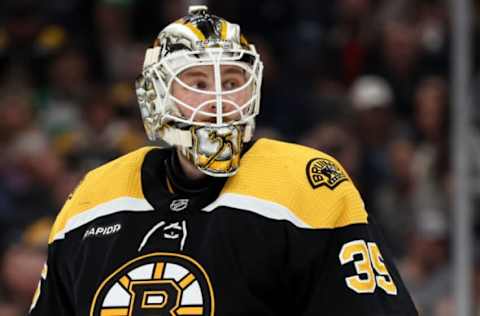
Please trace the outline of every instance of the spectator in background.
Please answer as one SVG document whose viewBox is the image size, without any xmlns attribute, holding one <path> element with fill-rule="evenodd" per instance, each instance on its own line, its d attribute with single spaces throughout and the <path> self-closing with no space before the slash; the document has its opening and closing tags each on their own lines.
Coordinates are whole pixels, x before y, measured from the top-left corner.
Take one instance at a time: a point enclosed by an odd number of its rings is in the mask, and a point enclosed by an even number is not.
<svg viewBox="0 0 480 316">
<path fill-rule="evenodd" d="M 33 107 L 32 98 L 28 90 L 17 87 L 18 88 L 12 91 L 2 90 L 2 97 L 0 100 L 0 125 L 0 146 L 6 148 L 10 143 L 14 141 L 15 136 L 31 128 L 32 124 L 34 123 L 35 115 Z M 0 156 L 0 160 L 5 158 L 5 155 Z"/>
<path fill-rule="evenodd" d="M 388 148 L 391 137 L 397 134 L 396 124 L 393 107 L 393 94 L 390 85 L 381 77 L 368 75 L 358 78 L 353 84 L 350 91 L 350 97 L 351 103 L 354 113 L 355 132 L 358 137 L 362 151 L 361 163 L 359 176 L 361 189 L 364 194 L 365 202 L 369 211 L 375 213 L 378 211 L 373 209 L 375 199 L 377 195 L 376 189 L 388 181 L 390 174 L 390 168 L 388 165 Z"/>
<path fill-rule="evenodd" d="M 101 53 L 103 62 L 105 66 L 107 78 L 108 80 L 123 79 L 125 75 L 121 72 L 125 67 L 124 65 L 129 63 L 132 53 L 131 46 L 132 48 L 131 32 L 131 19 L 129 14 L 130 10 L 131 1 L 122 1 L 104 0 L 98 2 L 95 8 L 95 20 L 97 41 L 98 48 Z"/>
<path fill-rule="evenodd" d="M 0 102 L 0 129 L 2 154 L 0 158 L 1 163 L 0 170 L 0 196 L 4 196 L 3 203 L 0 209 L 1 226 L 18 226 L 53 211 L 50 197 L 50 189 L 47 185 L 52 184 L 61 169 L 61 163 L 49 147 L 49 140 L 43 131 L 35 125 L 35 112 L 30 97 L 27 93 L 21 94 L 22 90 L 17 90 L 12 92 L 4 91 L 4 97 Z"/>
<path fill-rule="evenodd" d="M 4 234 L 7 228 L 16 222 L 16 206 L 18 193 L 17 188 L 18 179 L 13 176 L 16 175 L 12 166 L 17 163 L 14 157 L 8 157 L 8 149 L 13 143 L 17 135 L 31 128 L 34 118 L 34 114 L 28 93 L 17 86 L 17 90 L 13 93 L 6 90 L 2 90 L 3 98 L 0 99 L 0 147 L 2 150 L 2 154 L 0 154 L 0 254 L 6 245 L 1 245 L 1 243 L 4 239 Z"/>
<path fill-rule="evenodd" d="M 263 36 L 255 36 L 251 39 L 256 43 L 256 49 L 261 56 L 264 63 L 264 70 L 262 82 L 262 101 L 261 114 L 259 115 L 257 124 L 259 128 L 257 136 L 262 135 L 274 135 L 281 139 L 291 139 L 299 135 L 304 129 L 308 128 L 307 117 L 302 114 L 301 108 L 306 108 L 305 93 L 301 91 L 297 84 L 289 82 L 288 73 L 283 72 L 279 66 L 279 62 L 273 51 L 272 47 Z M 288 89 L 284 88 L 288 85 Z"/>
<path fill-rule="evenodd" d="M 439 77 L 429 77 L 422 80 L 417 89 L 415 96 L 415 118 L 414 123 L 418 142 L 412 160 L 413 173 L 415 174 L 416 187 L 415 196 L 416 209 L 420 212 L 425 209 L 433 209 L 440 213 L 437 215 L 448 219 L 451 202 L 450 198 L 451 194 L 450 179 L 450 165 L 448 157 L 449 147 L 448 142 L 447 87 L 445 81 Z"/>
<path fill-rule="evenodd" d="M 44 3 L 39 1 L 29 0 L 4 0 L 0 5 L 1 15 L 5 23 L 0 24 L 0 77 L 4 82 L 9 81 L 20 81 L 27 82 L 29 86 L 40 86 L 46 78 L 46 65 L 53 55 L 63 49 L 68 37 L 65 29 L 61 26 L 49 23 L 43 14 L 44 12 Z"/>
<path fill-rule="evenodd" d="M 77 170 L 86 171 L 127 152 L 127 151 L 145 144 L 144 138 L 140 131 L 136 130 L 125 120 L 118 117 L 111 91 L 99 90 L 90 97 L 84 104 L 82 110 L 82 125 L 77 132 L 78 138 L 75 143 L 65 144 L 66 154 L 80 163 L 76 168 Z"/>
<path fill-rule="evenodd" d="M 342 82 L 349 85 L 359 76 L 365 71 L 367 54 L 371 44 L 373 32 L 370 31 L 377 25 L 377 20 L 373 10 L 373 4 L 371 0 L 343 0 L 335 2 L 335 22 L 334 26 L 330 31 L 328 41 L 330 42 L 338 62 L 332 63 L 328 66 L 332 68 L 330 71 Z"/>
<path fill-rule="evenodd" d="M 423 1 L 416 4 L 417 27 L 419 36 L 419 40 L 423 55 L 422 63 L 424 63 L 423 68 L 427 69 L 428 73 L 439 75 L 447 75 L 449 72 L 449 50 L 448 17 L 449 13 L 445 5 L 445 1 L 441 0 L 431 0 L 429 1 Z"/>
<path fill-rule="evenodd" d="M 412 99 L 419 74 L 422 71 L 421 66 L 418 34 L 415 28 L 415 24 L 404 19 L 392 19 L 385 17 L 386 22 L 382 24 L 380 37 L 381 45 L 380 49 L 375 48 L 370 51 L 369 61 L 365 71 L 379 75 L 387 80 L 392 90 L 392 95 L 395 100 L 393 107 L 394 113 L 405 119 L 409 119 L 412 113 Z"/>
<path fill-rule="evenodd" d="M 9 241 L 10 243 L 7 249 L 0 258 L 0 275 L 3 281 L 0 287 L 0 311 L 2 316 L 6 315 L 16 316 L 25 315 L 28 311 L 32 296 L 38 282 L 38 278 L 46 259 L 46 246 L 50 229 L 53 222 L 53 218 L 45 217 L 32 222 L 27 225 L 19 233 L 10 228 Z"/>
<path fill-rule="evenodd" d="M 22 226 L 33 220 L 46 215 L 54 215 L 56 205 L 51 194 L 56 182 L 60 180 L 64 170 L 63 162 L 59 158 L 52 149 L 46 136 L 41 130 L 36 129 L 32 129 L 16 136 L 15 140 L 6 148 L 7 158 L 2 175 L 7 189 L 10 194 L 12 205 L 12 210 L 6 210 L 11 212 L 10 224 L 15 227 Z"/>
<path fill-rule="evenodd" d="M 384 183 L 378 186 L 372 202 L 372 209 L 376 211 L 377 218 L 384 231 L 386 239 L 394 254 L 398 258 L 404 257 L 409 246 L 406 242 L 415 229 L 415 207 L 414 202 L 416 179 L 412 169 L 412 158 L 415 149 L 414 143 L 407 138 L 400 137 L 392 140 L 388 146 L 387 157 L 388 168 L 390 172 Z"/>
<path fill-rule="evenodd" d="M 405 277 L 406 284 L 409 289 L 421 315 L 437 315 L 438 311 L 436 306 L 442 302 L 447 297 L 451 296 L 451 289 L 453 285 L 452 275 L 448 261 L 448 229 L 447 222 L 436 210 L 430 209 L 426 209 L 421 211 L 414 230 L 407 240 L 406 248 L 407 252 L 405 257 L 402 260 L 399 267 L 401 275 Z"/>
<path fill-rule="evenodd" d="M 81 125 L 81 116 L 80 106 L 90 92 L 92 86 L 89 73 L 89 64 L 85 54 L 80 50 L 73 48 L 69 48 L 57 56 L 51 63 L 49 67 L 49 80 L 43 91 L 41 91 L 39 99 L 39 112 L 38 119 L 42 129 L 48 133 L 54 144 L 68 133 L 74 133 Z"/>
</svg>

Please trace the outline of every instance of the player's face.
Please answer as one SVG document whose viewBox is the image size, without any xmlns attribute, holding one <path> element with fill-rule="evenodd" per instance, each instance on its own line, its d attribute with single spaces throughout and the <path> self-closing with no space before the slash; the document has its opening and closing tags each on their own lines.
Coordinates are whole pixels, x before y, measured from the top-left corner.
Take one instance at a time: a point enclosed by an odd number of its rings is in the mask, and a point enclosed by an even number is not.
<svg viewBox="0 0 480 316">
<path fill-rule="evenodd" d="M 190 105 L 192 109 L 177 103 L 177 107 L 185 118 L 190 118 L 195 121 L 206 122 L 216 122 L 217 104 L 217 96 L 214 92 L 221 92 L 221 99 L 223 118 L 224 122 L 239 120 L 242 112 L 245 113 L 249 106 L 243 107 L 252 97 L 252 91 L 251 86 L 248 82 L 248 76 L 245 70 L 238 66 L 230 65 L 222 65 L 220 68 L 219 84 L 217 81 L 213 66 L 209 65 L 195 66 L 184 71 L 177 77 L 188 87 L 182 86 L 178 81 L 173 81 L 172 86 L 172 95 L 183 103 Z M 231 93 L 229 93 L 234 90 L 238 90 Z"/>
</svg>

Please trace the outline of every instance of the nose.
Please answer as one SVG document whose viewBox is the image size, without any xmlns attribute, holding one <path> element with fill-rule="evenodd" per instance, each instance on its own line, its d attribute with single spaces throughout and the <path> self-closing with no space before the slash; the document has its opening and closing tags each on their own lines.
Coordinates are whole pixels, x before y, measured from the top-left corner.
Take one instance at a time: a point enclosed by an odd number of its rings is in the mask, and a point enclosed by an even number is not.
<svg viewBox="0 0 480 316">
<path fill-rule="evenodd" d="M 208 113 L 217 113 L 217 100 L 212 100 L 212 102 L 210 102 L 205 106 L 203 111 L 207 112 Z M 222 113 L 227 113 L 232 112 L 235 108 L 235 106 L 230 102 L 223 100 L 221 101 L 222 107 Z"/>
</svg>

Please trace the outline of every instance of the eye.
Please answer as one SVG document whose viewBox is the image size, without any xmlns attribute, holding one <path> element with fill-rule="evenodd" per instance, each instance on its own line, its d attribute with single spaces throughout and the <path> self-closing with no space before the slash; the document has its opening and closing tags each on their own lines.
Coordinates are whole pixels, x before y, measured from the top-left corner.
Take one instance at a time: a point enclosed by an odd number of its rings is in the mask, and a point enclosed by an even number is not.
<svg viewBox="0 0 480 316">
<path fill-rule="evenodd" d="M 239 87 L 241 83 L 240 82 L 239 80 L 231 79 L 227 80 L 225 80 L 222 85 L 223 89 L 226 90 L 232 90 Z"/>
<path fill-rule="evenodd" d="M 202 80 L 196 80 L 198 81 L 194 81 L 189 84 L 190 87 L 200 90 L 207 90 L 208 86 L 207 82 Z"/>
</svg>

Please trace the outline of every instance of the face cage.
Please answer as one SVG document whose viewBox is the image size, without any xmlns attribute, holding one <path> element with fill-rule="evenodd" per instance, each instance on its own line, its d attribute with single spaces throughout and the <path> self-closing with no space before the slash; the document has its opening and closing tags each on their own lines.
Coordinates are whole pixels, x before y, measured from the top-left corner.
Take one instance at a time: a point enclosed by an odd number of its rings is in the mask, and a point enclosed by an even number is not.
<svg viewBox="0 0 480 316">
<path fill-rule="evenodd" d="M 259 113 L 260 99 L 260 94 L 263 66 L 257 53 L 241 49 L 210 48 L 203 51 L 196 51 L 172 55 L 165 58 L 159 63 L 152 65 L 151 71 L 158 80 L 153 80 L 154 89 L 159 92 L 155 100 L 157 112 L 155 113 L 160 122 L 159 126 L 163 126 L 167 123 L 172 122 L 181 123 L 190 126 L 201 126 L 220 127 L 230 125 L 240 125 L 252 122 L 255 116 Z M 185 70 L 197 66 L 214 66 L 215 91 L 200 90 L 189 86 L 177 77 Z M 242 86 L 226 91 L 222 91 L 221 65 L 230 65 L 242 68 L 248 75 L 247 81 Z M 187 90 L 203 95 L 209 95 L 213 97 L 197 105 L 191 105 L 173 96 L 170 92 L 174 81 Z M 227 97 L 248 89 L 252 89 L 251 97 L 243 104 L 238 104 Z M 215 123 L 195 121 L 198 115 L 209 118 L 215 118 Z M 189 118 L 182 116 L 179 106 L 192 112 Z M 215 103 L 215 112 L 204 111 L 206 107 Z M 223 103 L 231 105 L 232 111 L 223 112 Z M 225 121 L 225 117 L 239 116 L 239 120 L 231 121 Z M 254 60 L 251 65 L 243 60 Z"/>
</svg>

